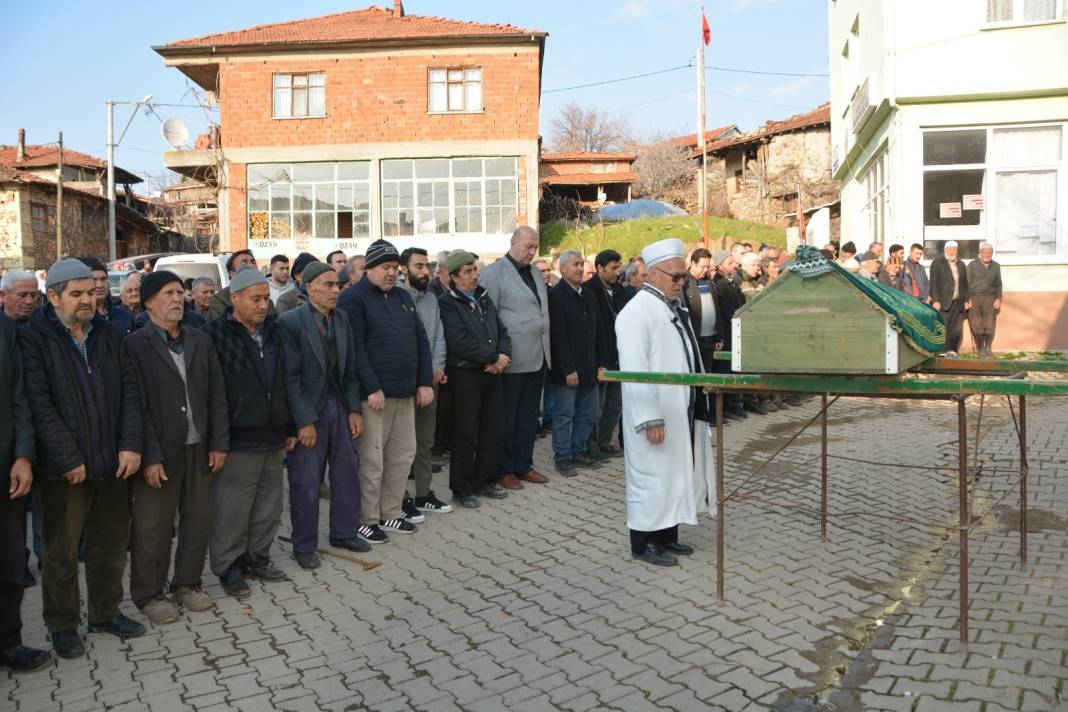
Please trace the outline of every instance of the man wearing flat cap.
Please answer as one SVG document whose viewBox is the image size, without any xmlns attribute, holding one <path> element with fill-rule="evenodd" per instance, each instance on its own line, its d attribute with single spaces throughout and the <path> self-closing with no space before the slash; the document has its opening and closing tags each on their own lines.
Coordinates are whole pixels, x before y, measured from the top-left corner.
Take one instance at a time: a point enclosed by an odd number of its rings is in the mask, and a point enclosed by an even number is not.
<svg viewBox="0 0 1068 712">
<path fill-rule="evenodd" d="M 331 490 L 329 540 L 332 546 L 356 552 L 370 551 L 370 544 L 358 535 L 360 503 L 359 465 L 354 442 L 364 430 L 353 332 L 347 315 L 337 308 L 339 291 L 337 271 L 317 259 L 309 263 L 301 274 L 308 302 L 279 316 L 278 325 L 282 343 L 285 380 L 289 407 L 296 429 L 297 444 L 287 459 L 294 558 L 303 569 L 316 569 L 322 564 L 317 553 L 321 474 L 328 465 Z"/>
<path fill-rule="evenodd" d="M 860 266 L 858 276 L 865 278 L 874 280 L 878 278 L 881 265 L 878 255 L 873 251 L 869 250 L 862 255 L 858 261 Z"/>
<path fill-rule="evenodd" d="M 173 593 L 174 601 L 187 611 L 204 612 L 215 605 L 200 586 L 211 526 L 210 495 L 211 480 L 225 464 L 229 447 L 229 418 L 221 368 L 210 337 L 198 329 L 181 325 L 184 314 L 184 287 L 177 273 L 158 269 L 142 278 L 140 297 L 149 321 L 125 340 L 131 363 L 137 373 L 144 405 L 144 451 L 140 476 L 134 480 L 133 543 L 131 554 L 131 598 L 155 625 L 177 621 L 179 611 L 166 593 Z M 181 511 L 173 569 L 171 574 L 171 534 L 175 515 Z"/>
<path fill-rule="evenodd" d="M 246 573 L 266 583 L 282 580 L 286 576 L 270 560 L 270 549 L 278 529 L 283 503 L 283 451 L 295 445 L 295 432 L 289 410 L 285 383 L 284 356 L 275 317 L 267 313 L 271 295 L 268 280 L 252 268 L 239 271 L 230 282 L 232 306 L 220 317 L 204 327 L 213 344 L 220 362 L 228 407 L 230 446 L 225 466 L 211 481 L 211 508 L 210 565 L 226 593 L 241 598 L 251 592 L 243 577 Z"/>
<path fill-rule="evenodd" d="M 415 408 L 427 406 L 433 401 L 432 378 L 433 362 L 428 338 L 411 295 L 404 288 L 396 289 L 400 256 L 392 244 L 383 239 L 372 243 L 366 251 L 364 277 L 341 296 L 337 306 L 349 316 L 355 338 L 356 362 L 363 403 L 364 433 L 359 440 L 361 511 L 360 534 L 373 544 L 388 541 L 388 533 L 411 534 L 417 527 L 403 515 L 402 505 L 408 476 L 416 453 Z"/>
<path fill-rule="evenodd" d="M 678 564 L 676 555 L 693 554 L 693 548 L 678 541 L 678 524 L 696 524 L 698 511 L 708 511 L 708 503 L 716 498 L 708 464 L 711 460 L 712 444 L 708 423 L 708 400 L 701 389 L 684 386 L 622 383 L 623 415 L 628 523 L 633 558 L 655 565 L 669 566 Z M 631 299 L 615 321 L 620 355 L 620 371 L 630 372 L 700 373 L 702 369 L 699 344 L 681 293 L 687 275 L 681 240 L 670 238 L 649 245 L 641 251 L 649 273 L 643 289 Z"/>
<path fill-rule="evenodd" d="M 46 284 L 48 304 L 35 312 L 19 334 L 27 396 L 36 434 L 35 503 L 43 524 L 44 554 L 42 581 L 43 616 L 57 655 L 67 658 L 81 657 L 86 652 L 77 630 L 81 619 L 78 579 L 79 542 L 84 541 L 89 633 L 102 632 L 125 638 L 143 635 L 145 627 L 118 612 L 130 525 L 127 479 L 140 469 L 143 442 L 141 401 L 137 382 L 120 332 L 94 312 L 93 276 L 89 267 L 77 259 L 63 259 L 48 269 Z"/>
</svg>

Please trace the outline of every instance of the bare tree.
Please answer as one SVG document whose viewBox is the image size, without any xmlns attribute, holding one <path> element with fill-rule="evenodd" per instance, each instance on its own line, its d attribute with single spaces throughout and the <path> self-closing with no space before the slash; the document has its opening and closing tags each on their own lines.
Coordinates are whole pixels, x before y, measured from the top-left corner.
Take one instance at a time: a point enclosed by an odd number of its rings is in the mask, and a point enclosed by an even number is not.
<svg viewBox="0 0 1068 712">
<path fill-rule="evenodd" d="M 686 147 L 664 140 L 639 147 L 633 170 L 640 176 L 635 188 L 636 195 L 661 198 L 681 183 L 691 181 L 694 173 L 694 164 Z"/>
<path fill-rule="evenodd" d="M 551 122 L 551 142 L 554 150 L 561 151 L 611 152 L 622 150 L 631 144 L 631 128 L 629 118 L 625 115 L 614 116 L 605 110 L 593 108 L 585 108 L 572 101 L 563 106 Z"/>
</svg>

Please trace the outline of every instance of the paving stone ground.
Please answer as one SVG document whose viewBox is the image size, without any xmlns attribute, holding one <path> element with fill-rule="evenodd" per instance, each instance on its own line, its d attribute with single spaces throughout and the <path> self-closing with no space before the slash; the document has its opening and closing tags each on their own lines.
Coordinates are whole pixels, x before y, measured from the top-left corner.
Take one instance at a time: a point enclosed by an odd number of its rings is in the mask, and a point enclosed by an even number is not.
<svg viewBox="0 0 1068 712">
<path fill-rule="evenodd" d="M 383 563 L 372 571 L 330 556 L 316 572 L 301 571 L 280 541 L 274 553 L 291 580 L 273 586 L 252 582 L 253 596 L 240 602 L 225 596 L 208 572 L 204 583 L 218 606 L 126 642 L 91 634 L 83 661 L 59 661 L 39 673 L 14 676 L 0 671 L 0 709 L 24 712 L 99 710 L 473 710 L 884 710 L 998 712 L 1005 710 L 1068 710 L 1068 462 L 1068 401 L 1031 399 L 1028 412 L 1030 460 L 1030 563 L 1020 569 L 1014 489 L 1017 477 L 1016 436 L 1005 400 L 984 402 L 975 511 L 985 513 L 971 540 L 971 644 L 965 653 L 958 644 L 958 579 L 956 526 L 956 406 L 950 403 L 841 399 L 829 412 L 831 455 L 938 468 L 934 471 L 831 459 L 829 508 L 834 514 L 825 544 L 811 510 L 818 506 L 818 430 L 806 433 L 727 505 L 726 605 L 715 602 L 715 526 L 708 516 L 681 534 L 699 550 L 675 569 L 654 569 L 630 560 L 626 534 L 622 461 L 526 490 L 481 508 L 431 518 L 413 537 L 396 536 L 369 556 Z M 730 425 L 725 431 L 728 492 L 818 410 L 818 399 L 796 408 Z M 23 608 L 26 644 L 46 647 L 39 587 L 28 591 Z M 551 475 L 551 448 L 540 439 L 535 465 Z M 979 402 L 969 400 L 972 443 Z M 448 491 L 444 472 L 435 481 L 439 496 Z M 123 611 L 144 620 L 128 600 Z M 290 533 L 286 513 L 280 535 Z"/>
</svg>

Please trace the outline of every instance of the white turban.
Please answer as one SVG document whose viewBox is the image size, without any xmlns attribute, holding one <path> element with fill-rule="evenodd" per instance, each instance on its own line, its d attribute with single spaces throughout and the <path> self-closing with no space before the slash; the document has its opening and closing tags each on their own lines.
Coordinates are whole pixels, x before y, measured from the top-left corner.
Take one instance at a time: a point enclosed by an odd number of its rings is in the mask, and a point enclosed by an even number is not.
<svg viewBox="0 0 1068 712">
<path fill-rule="evenodd" d="M 682 259 L 684 252 L 684 247 L 682 241 L 676 238 L 668 238 L 650 244 L 643 248 L 641 252 L 642 259 L 645 263 L 647 268 L 651 268 L 660 263 L 675 258 Z"/>
</svg>

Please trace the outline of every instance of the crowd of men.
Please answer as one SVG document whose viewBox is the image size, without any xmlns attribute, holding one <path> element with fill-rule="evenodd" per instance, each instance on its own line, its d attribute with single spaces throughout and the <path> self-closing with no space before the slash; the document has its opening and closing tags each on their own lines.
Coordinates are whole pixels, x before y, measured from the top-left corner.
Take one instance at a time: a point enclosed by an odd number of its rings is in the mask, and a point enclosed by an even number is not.
<svg viewBox="0 0 1068 712">
<path fill-rule="evenodd" d="M 0 664 L 26 671 L 48 664 L 50 654 L 21 646 L 19 609 L 24 586 L 34 584 L 25 547 L 29 509 L 43 595 L 43 616 L 56 654 L 67 659 L 83 656 L 78 563 L 85 561 L 88 632 L 136 638 L 146 627 L 119 612 L 127 551 L 130 558 L 130 597 L 150 622 L 159 626 L 214 606 L 201 581 L 205 560 L 227 595 L 248 596 L 250 577 L 269 584 L 287 578 L 270 556 L 287 493 L 294 559 L 304 570 L 320 567 L 319 508 L 328 498 L 329 546 L 358 553 L 415 531 L 428 518 L 550 482 L 532 462 L 536 437 L 550 432 L 556 474 L 567 478 L 623 455 L 622 445 L 643 433 L 653 447 L 665 442 L 659 419 L 636 421 L 626 430 L 625 388 L 598 380 L 602 371 L 658 358 L 659 351 L 616 332 L 617 317 L 642 292 L 649 320 L 683 313 L 687 328 L 675 359 L 691 370 L 730 371 L 715 352 L 730 349 L 732 315 L 778 277 L 783 257 L 777 247 L 734 242 L 729 251 L 694 250 L 683 263 L 678 240 L 655 244 L 656 265 L 604 249 L 589 260 L 575 249 L 539 259 L 537 231 L 525 226 L 515 230 L 506 255 L 487 266 L 465 249 L 429 254 L 378 240 L 362 255 L 275 255 L 262 273 L 250 250 L 229 255 L 225 289 L 208 277 L 186 280 L 150 264 L 126 277 L 117 304 L 110 294 L 106 267 L 94 257 L 60 259 L 42 277 L 14 269 L 0 278 L 0 482 L 9 488 L 0 510 Z M 857 262 L 857 272 L 910 293 L 946 313 L 948 325 L 971 308 L 973 326 L 988 349 L 1000 300 L 1000 275 L 987 247 L 965 270 L 950 243 L 926 277 L 915 246 L 906 264 L 895 245 L 884 265 L 877 244 Z M 675 553 L 691 553 L 659 512 L 648 530 L 632 525 L 632 555 L 653 564 L 671 565 Z M 729 397 L 724 415 L 732 421 L 801 403 L 798 397 Z M 448 452 L 451 504 L 437 497 L 430 484 Z M 691 458 L 687 473 L 701 470 Z"/>
</svg>

